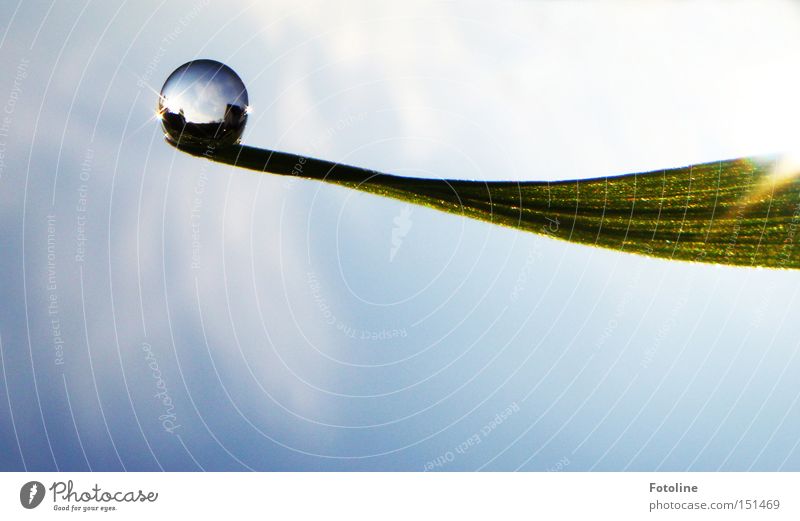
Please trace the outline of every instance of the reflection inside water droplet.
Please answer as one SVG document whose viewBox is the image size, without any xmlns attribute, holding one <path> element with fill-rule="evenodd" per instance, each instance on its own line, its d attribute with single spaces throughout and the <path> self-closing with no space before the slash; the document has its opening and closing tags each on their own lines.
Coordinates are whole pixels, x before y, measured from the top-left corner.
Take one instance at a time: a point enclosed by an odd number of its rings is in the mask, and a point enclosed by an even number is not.
<svg viewBox="0 0 800 521">
<path fill-rule="evenodd" d="M 167 79 L 159 96 L 158 111 L 167 139 L 178 145 L 186 146 L 221 147 L 239 143 L 245 127 L 248 111 L 248 95 L 242 80 L 231 68 L 217 61 L 203 59 L 189 62 L 177 68 Z"/>
</svg>

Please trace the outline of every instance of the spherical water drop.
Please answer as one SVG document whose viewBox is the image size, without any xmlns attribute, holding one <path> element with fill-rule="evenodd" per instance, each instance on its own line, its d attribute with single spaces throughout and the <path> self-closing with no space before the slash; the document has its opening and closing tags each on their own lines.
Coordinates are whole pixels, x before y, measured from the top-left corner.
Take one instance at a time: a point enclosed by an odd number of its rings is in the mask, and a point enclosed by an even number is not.
<svg viewBox="0 0 800 521">
<path fill-rule="evenodd" d="M 177 68 L 166 80 L 159 97 L 158 110 L 167 139 L 177 145 L 195 147 L 221 147 L 237 144 L 240 140 L 246 124 L 248 109 L 248 95 L 243 82 L 231 68 L 217 61 L 202 59 L 189 62 Z"/>
</svg>

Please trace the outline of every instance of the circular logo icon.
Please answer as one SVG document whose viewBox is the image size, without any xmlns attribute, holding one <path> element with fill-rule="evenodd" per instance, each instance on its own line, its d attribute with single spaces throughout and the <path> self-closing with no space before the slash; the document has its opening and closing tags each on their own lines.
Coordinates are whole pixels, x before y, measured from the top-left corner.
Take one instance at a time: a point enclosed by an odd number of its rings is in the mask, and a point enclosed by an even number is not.
<svg viewBox="0 0 800 521">
<path fill-rule="evenodd" d="M 22 486 L 20 493 L 20 501 L 23 507 L 27 509 L 32 509 L 38 506 L 44 498 L 45 494 L 45 487 L 41 482 L 35 481 L 30 481 Z"/>
</svg>

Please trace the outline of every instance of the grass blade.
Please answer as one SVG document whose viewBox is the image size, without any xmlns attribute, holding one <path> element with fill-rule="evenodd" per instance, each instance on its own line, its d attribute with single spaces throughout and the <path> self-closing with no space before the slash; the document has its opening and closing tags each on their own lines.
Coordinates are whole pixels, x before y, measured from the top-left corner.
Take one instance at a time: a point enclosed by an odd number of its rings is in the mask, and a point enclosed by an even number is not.
<svg viewBox="0 0 800 521">
<path fill-rule="evenodd" d="M 218 150 L 179 148 L 186 152 L 219 162 L 258 171 L 314 179 L 563 240 L 661 258 L 732 265 L 800 269 L 800 249 L 794 240 L 800 218 L 800 178 L 784 168 L 776 157 L 736 159 L 643 173 L 581 180 L 553 182 L 492 182 L 407 178 L 300 156 L 239 145 Z"/>
</svg>

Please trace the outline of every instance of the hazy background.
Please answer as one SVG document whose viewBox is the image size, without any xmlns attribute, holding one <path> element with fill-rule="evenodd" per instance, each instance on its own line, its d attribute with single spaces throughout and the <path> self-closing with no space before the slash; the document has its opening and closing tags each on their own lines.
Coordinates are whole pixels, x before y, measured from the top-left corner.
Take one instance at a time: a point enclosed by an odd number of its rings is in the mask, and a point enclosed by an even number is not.
<svg viewBox="0 0 800 521">
<path fill-rule="evenodd" d="M 253 109 L 243 141 L 403 175 L 479 179 L 564 179 L 639 171 L 798 148 L 800 8 L 795 2 L 403 3 L 207 2 L 10 2 L 0 13 L 0 351 L 0 470 L 800 470 L 798 273 L 668 262 L 573 245 L 315 182 L 238 171 L 177 152 L 166 144 L 154 115 L 158 91 L 171 70 L 194 58 L 212 58 L 229 64 L 245 80 Z"/>
</svg>

